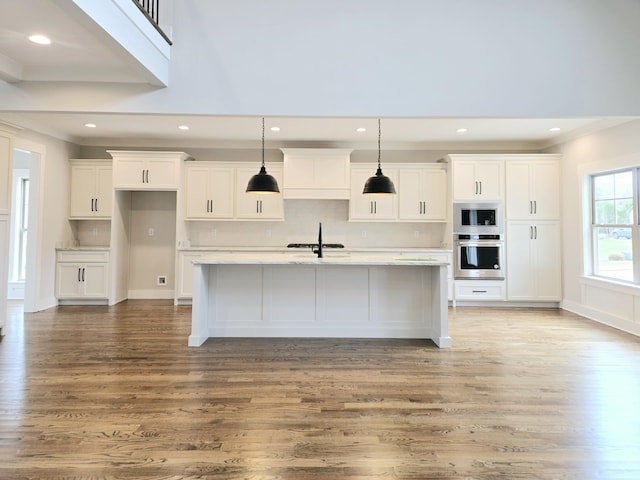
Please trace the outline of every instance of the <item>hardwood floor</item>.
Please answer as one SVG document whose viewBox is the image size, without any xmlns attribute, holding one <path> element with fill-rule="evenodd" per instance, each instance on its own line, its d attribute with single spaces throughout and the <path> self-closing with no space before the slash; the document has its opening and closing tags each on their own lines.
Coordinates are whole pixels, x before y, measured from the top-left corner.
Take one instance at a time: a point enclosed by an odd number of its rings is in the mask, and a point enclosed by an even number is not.
<svg viewBox="0 0 640 480">
<path fill-rule="evenodd" d="M 113 307 L 62 307 L 23 316 L 19 307 L 12 304 L 0 349 L 0 479 L 346 479 L 350 480 L 379 479 L 640 479 L 640 339 L 558 310 L 458 308 L 449 312 L 453 349 L 440 351 L 429 341 L 403 340 L 274 339 L 212 339 L 199 348 L 187 348 L 191 309 L 157 301 L 129 301 Z"/>
</svg>

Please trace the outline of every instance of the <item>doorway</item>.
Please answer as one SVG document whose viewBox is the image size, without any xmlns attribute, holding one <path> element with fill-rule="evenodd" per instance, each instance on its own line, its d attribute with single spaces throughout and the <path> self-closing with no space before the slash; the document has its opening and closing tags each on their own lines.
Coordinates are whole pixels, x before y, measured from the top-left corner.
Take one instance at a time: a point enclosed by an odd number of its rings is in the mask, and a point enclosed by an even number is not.
<svg viewBox="0 0 640 480">
<path fill-rule="evenodd" d="M 41 227 L 40 222 L 43 163 L 45 152 L 45 146 L 40 144 L 16 138 L 14 145 L 13 156 L 13 176 L 9 255 L 9 272 L 7 298 L 16 301 L 22 301 L 24 305 L 24 312 L 35 312 L 40 309 L 38 305 L 40 277 L 38 266 L 41 259 L 40 237 Z"/>
</svg>

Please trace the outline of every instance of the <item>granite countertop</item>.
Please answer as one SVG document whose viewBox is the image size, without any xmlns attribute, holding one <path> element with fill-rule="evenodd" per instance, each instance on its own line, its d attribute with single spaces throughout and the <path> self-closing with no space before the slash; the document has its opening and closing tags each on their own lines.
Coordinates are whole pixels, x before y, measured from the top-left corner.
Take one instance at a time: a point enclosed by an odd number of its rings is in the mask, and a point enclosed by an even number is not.
<svg viewBox="0 0 640 480">
<path fill-rule="evenodd" d="M 109 251 L 111 247 L 105 246 L 64 246 L 60 247 L 56 247 L 56 251 Z"/>
</svg>

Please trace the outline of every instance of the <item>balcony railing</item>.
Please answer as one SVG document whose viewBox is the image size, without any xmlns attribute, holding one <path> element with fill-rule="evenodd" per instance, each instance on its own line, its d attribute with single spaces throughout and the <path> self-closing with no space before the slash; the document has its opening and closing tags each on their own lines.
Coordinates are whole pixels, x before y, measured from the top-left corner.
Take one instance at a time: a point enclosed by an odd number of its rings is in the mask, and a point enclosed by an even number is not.
<svg viewBox="0 0 640 480">
<path fill-rule="evenodd" d="M 172 42 L 159 26 L 159 22 L 160 0 L 133 0 L 133 1 L 149 20 L 155 28 L 170 46 Z"/>
</svg>

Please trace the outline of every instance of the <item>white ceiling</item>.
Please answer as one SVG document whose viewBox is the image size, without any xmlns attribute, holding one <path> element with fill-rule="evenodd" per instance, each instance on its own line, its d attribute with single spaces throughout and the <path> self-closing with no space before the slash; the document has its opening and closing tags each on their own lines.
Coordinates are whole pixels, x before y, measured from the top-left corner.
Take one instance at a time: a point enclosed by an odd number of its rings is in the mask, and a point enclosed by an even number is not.
<svg viewBox="0 0 640 480">
<path fill-rule="evenodd" d="M 2 0 L 0 19 L 0 79 L 18 84 L 22 81 L 103 81 L 133 83 L 145 82 L 139 70 L 132 68 L 127 52 L 119 48 L 75 8 L 70 8 L 68 0 Z M 62 112 L 3 112 L 0 104 L 0 120 L 67 140 L 82 145 L 93 145 L 155 147 L 168 146 L 216 147 L 251 146 L 259 145 L 261 134 L 260 117 L 235 117 L 119 114 Z M 382 148 L 522 148 L 539 149 L 633 119 L 629 118 L 523 118 L 514 119 L 493 118 L 383 118 L 382 123 Z M 266 119 L 266 143 L 279 146 L 330 145 L 377 149 L 377 120 L 373 118 L 311 118 L 271 117 Z M 28 36 L 34 33 L 44 33 L 56 40 L 45 48 L 29 42 Z M 178 130 L 177 125 L 189 125 L 189 131 Z M 83 125 L 90 122 L 97 125 L 91 130 Z M 271 132 L 271 126 L 280 126 L 280 132 Z M 559 132 L 549 132 L 550 127 L 561 127 Z M 365 133 L 356 132 L 357 127 L 366 127 Z M 459 128 L 469 129 L 466 133 L 456 133 Z"/>
</svg>

